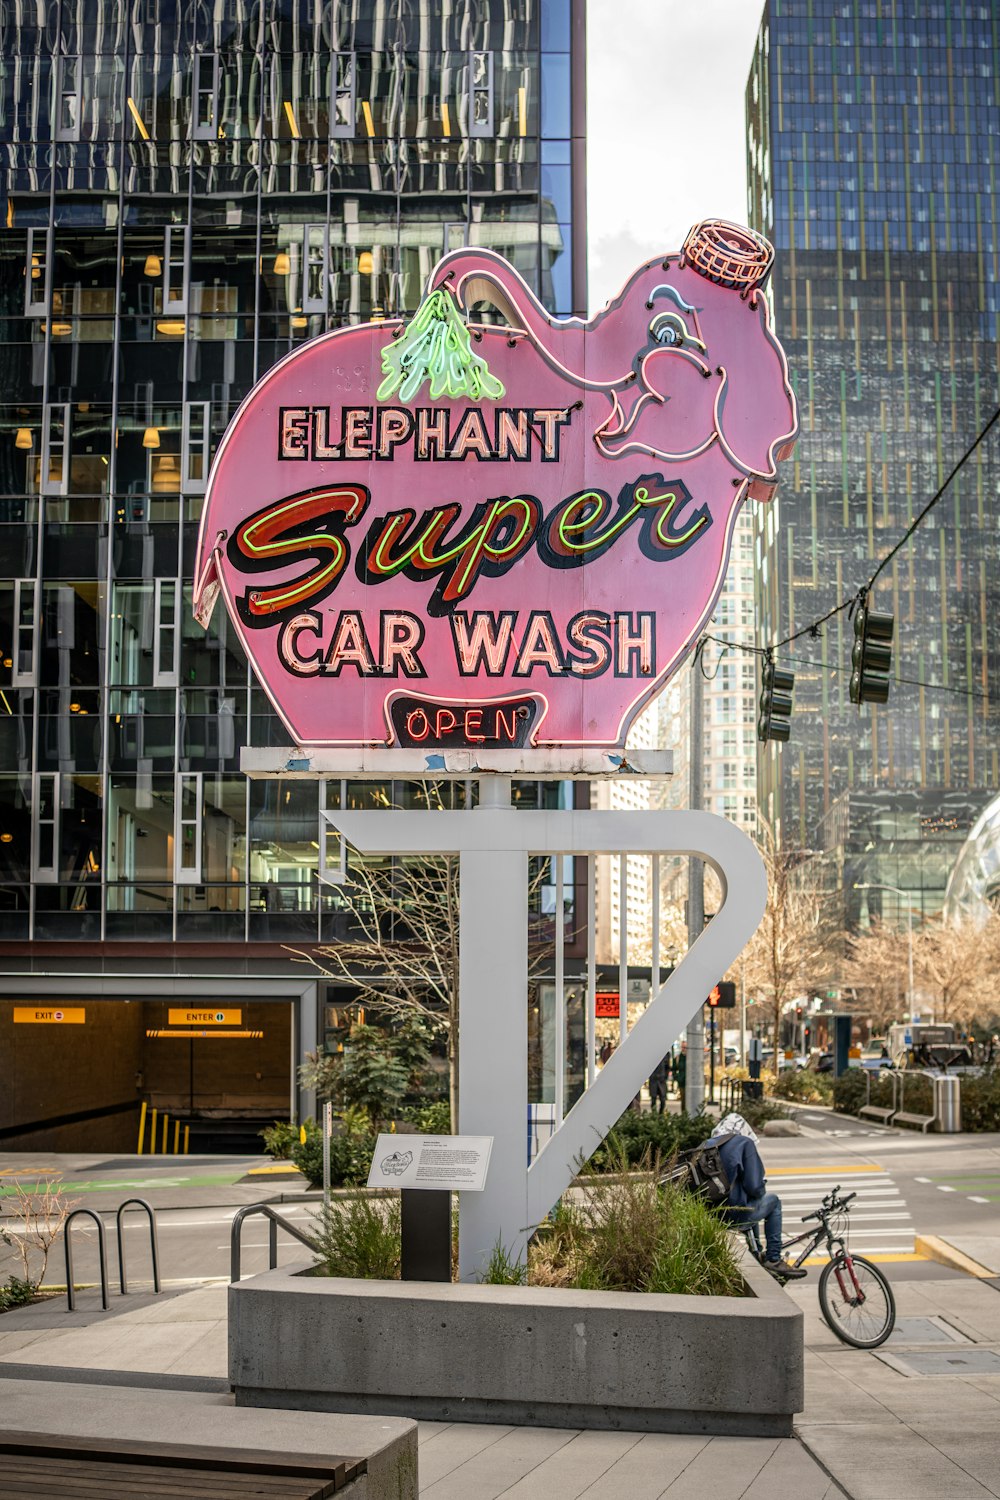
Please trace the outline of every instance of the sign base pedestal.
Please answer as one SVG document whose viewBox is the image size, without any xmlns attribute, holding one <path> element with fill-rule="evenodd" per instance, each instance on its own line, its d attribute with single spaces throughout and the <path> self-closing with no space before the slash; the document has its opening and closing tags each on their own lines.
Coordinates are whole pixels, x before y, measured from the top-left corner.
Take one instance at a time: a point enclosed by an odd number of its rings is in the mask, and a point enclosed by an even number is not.
<svg viewBox="0 0 1000 1500">
<path fill-rule="evenodd" d="M 452 1213 L 451 1192 L 446 1190 L 402 1189 L 401 1194 L 401 1281 L 451 1282 L 452 1254 Z"/>
</svg>

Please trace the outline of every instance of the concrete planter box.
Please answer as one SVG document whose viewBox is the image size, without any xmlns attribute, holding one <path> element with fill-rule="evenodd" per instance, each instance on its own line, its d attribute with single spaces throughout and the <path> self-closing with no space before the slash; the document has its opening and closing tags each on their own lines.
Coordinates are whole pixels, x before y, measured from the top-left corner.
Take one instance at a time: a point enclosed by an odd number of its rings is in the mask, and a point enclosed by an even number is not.
<svg viewBox="0 0 1000 1500">
<path fill-rule="evenodd" d="M 737 1435 L 787 1436 L 803 1403 L 803 1315 L 767 1273 L 751 1262 L 743 1268 L 749 1296 L 738 1298 L 584 1292 L 566 1289 L 337 1279 L 311 1276 L 306 1265 L 290 1265 L 233 1285 L 229 1288 L 229 1372 L 238 1405 L 378 1414 L 439 1420 Z"/>
</svg>

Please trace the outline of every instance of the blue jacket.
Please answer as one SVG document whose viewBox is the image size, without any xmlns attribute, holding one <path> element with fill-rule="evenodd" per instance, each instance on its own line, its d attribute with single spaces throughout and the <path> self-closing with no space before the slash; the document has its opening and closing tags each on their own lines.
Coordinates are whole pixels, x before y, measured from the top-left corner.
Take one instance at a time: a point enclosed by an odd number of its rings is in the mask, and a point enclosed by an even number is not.
<svg viewBox="0 0 1000 1500">
<path fill-rule="evenodd" d="M 743 1206 L 760 1198 L 765 1189 L 765 1175 L 762 1161 L 754 1143 L 747 1136 L 737 1135 L 720 1146 L 721 1161 L 730 1183 L 729 1206 Z"/>
</svg>

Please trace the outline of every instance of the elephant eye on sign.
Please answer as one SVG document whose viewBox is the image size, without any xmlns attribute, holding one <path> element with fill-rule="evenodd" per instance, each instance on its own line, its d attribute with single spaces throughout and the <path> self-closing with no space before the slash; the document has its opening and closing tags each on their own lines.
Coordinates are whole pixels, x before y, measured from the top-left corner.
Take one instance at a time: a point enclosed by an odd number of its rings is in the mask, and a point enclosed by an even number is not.
<svg viewBox="0 0 1000 1500">
<path fill-rule="evenodd" d="M 681 314 L 673 311 L 661 311 L 649 323 L 649 332 L 657 343 L 679 347 L 686 345 L 693 345 L 702 350 L 706 349 L 704 343 L 691 332 L 685 319 Z"/>
</svg>

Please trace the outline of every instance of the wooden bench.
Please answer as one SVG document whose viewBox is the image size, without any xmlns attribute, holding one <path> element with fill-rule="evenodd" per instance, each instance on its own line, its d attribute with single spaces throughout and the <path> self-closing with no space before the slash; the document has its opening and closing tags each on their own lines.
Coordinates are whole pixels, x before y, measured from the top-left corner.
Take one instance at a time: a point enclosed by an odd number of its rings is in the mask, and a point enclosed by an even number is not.
<svg viewBox="0 0 1000 1500">
<path fill-rule="evenodd" d="M 372 1415 L 240 1407 L 225 1393 L 126 1385 L 96 1385 L 87 1381 L 8 1379 L 0 1368 L 0 1500 L 44 1500 L 54 1495 L 81 1500 L 245 1500 L 274 1496 L 281 1500 L 359 1500 L 366 1495 L 392 1495 L 395 1500 L 418 1500 L 417 1424 L 412 1420 Z"/>
<path fill-rule="evenodd" d="M 176 1444 L 52 1437 L 44 1433 L 6 1432 L 0 1436 L 0 1500 L 46 1500 L 50 1497 L 135 1500 L 208 1500 L 247 1500 L 251 1497 L 273 1497 L 277 1500 L 328 1500 L 368 1471 L 364 1458 L 305 1459 L 289 1453 L 258 1452 L 249 1458 L 243 1450 L 197 1447 Z"/>
</svg>

